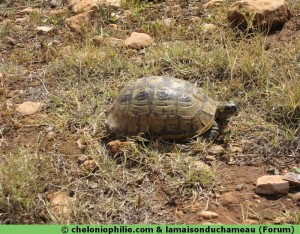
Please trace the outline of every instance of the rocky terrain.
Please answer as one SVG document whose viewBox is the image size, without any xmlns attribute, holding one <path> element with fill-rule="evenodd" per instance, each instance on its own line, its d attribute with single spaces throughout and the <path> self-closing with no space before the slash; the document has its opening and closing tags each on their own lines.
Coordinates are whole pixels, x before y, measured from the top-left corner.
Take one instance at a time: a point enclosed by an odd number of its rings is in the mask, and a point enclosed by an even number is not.
<svg viewBox="0 0 300 234">
<path fill-rule="evenodd" d="M 192 0 L 141 1 L 97 0 L 0 0 L 0 224 L 77 223 L 121 223 L 127 224 L 140 223 L 231 224 L 300 223 L 300 40 L 300 3 L 290 0 L 262 1 L 214 0 L 210 1 Z M 166 142 L 161 140 L 146 139 L 141 136 L 125 139 L 116 139 L 107 134 L 104 126 L 105 114 L 127 81 L 151 75 L 167 75 L 193 82 L 216 100 L 233 100 L 239 105 L 239 114 L 233 117 L 215 142 L 209 142 L 201 137 L 193 138 L 185 142 Z"/>
</svg>

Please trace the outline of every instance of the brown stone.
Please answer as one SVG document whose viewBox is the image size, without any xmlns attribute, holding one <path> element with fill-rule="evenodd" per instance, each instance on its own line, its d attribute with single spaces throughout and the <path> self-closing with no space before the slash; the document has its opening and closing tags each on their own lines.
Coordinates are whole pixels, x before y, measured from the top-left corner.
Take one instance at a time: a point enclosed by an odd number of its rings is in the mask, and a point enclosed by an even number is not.
<svg viewBox="0 0 300 234">
<path fill-rule="evenodd" d="M 54 30 L 54 27 L 52 26 L 38 26 L 36 29 L 37 33 L 40 34 L 46 33 L 50 32 Z"/>
<path fill-rule="evenodd" d="M 230 146 L 229 151 L 232 153 L 238 154 L 236 153 L 242 153 L 243 151 L 243 149 L 239 147 L 235 146 Z"/>
<path fill-rule="evenodd" d="M 209 9 L 214 7 L 219 6 L 223 4 L 223 0 L 212 0 L 208 2 L 204 4 L 203 3 L 203 8 L 205 9 Z"/>
<path fill-rule="evenodd" d="M 224 153 L 225 151 L 225 150 L 222 146 L 218 145 L 215 145 L 211 147 L 208 151 L 208 153 L 215 155 L 220 155 Z"/>
<path fill-rule="evenodd" d="M 289 184 L 296 186 L 296 187 L 300 187 L 300 174 L 292 172 L 288 172 L 290 173 L 286 173 L 283 177 L 283 180 L 285 180 L 289 182 L 291 183 Z"/>
<path fill-rule="evenodd" d="M 84 142 L 80 137 L 76 142 L 78 148 L 82 150 L 83 152 L 85 150 L 87 146 L 86 142 Z"/>
<path fill-rule="evenodd" d="M 255 192 L 259 194 L 287 194 L 289 189 L 289 184 L 287 181 L 283 180 L 283 177 L 279 175 L 268 175 L 260 177 L 257 180 L 256 189 L 255 187 Z"/>
<path fill-rule="evenodd" d="M 49 4 L 51 5 L 49 6 L 53 8 L 58 7 L 62 5 L 62 0 L 51 0 Z"/>
<path fill-rule="evenodd" d="M 202 25 L 202 28 L 204 32 L 212 32 L 217 30 L 215 29 L 219 28 L 214 24 L 208 23 L 206 23 Z"/>
<path fill-rule="evenodd" d="M 121 39 L 116 38 L 107 36 L 95 36 L 92 40 L 94 44 L 98 46 L 103 45 L 108 45 L 114 47 L 122 47 L 124 45 L 124 41 Z"/>
<path fill-rule="evenodd" d="M 199 161 L 193 161 L 192 164 L 199 170 L 203 170 L 207 172 L 212 172 L 212 170 L 210 166 L 203 162 Z"/>
<path fill-rule="evenodd" d="M 102 5 L 109 6 L 120 7 L 122 3 L 122 1 L 124 2 L 124 0 L 104 0 L 99 0 L 101 6 Z"/>
<path fill-rule="evenodd" d="M 244 221 L 244 224 L 248 224 L 253 225 L 259 224 L 259 222 L 257 220 L 247 219 Z"/>
<path fill-rule="evenodd" d="M 30 115 L 35 113 L 39 111 L 43 108 L 44 104 L 40 102 L 35 102 L 27 101 L 19 105 L 16 109 L 16 111 L 24 115 Z"/>
<path fill-rule="evenodd" d="M 298 192 L 292 196 L 292 201 L 298 203 L 300 203 L 300 192 Z"/>
<path fill-rule="evenodd" d="M 215 161 L 216 160 L 215 156 L 209 155 L 205 157 L 206 160 L 211 161 Z"/>
<path fill-rule="evenodd" d="M 213 219 L 218 217 L 219 215 L 217 213 L 210 211 L 202 211 L 197 214 L 198 216 L 203 218 L 206 219 Z"/>
<path fill-rule="evenodd" d="M 85 161 L 89 159 L 88 156 L 84 155 L 84 154 L 77 156 L 77 162 L 80 164 L 84 163 Z"/>
<path fill-rule="evenodd" d="M 4 42 L 10 45 L 16 45 L 16 40 L 10 37 L 5 37 L 4 40 Z"/>
<path fill-rule="evenodd" d="M 50 10 L 48 13 L 49 16 L 61 17 L 67 14 L 68 9 L 66 8 L 60 8 L 62 9 L 58 9 Z"/>
<path fill-rule="evenodd" d="M 283 0 L 241 0 L 232 4 L 229 9 L 227 17 L 229 21 L 239 26 L 244 28 L 249 27 L 257 27 L 265 29 L 273 29 L 283 24 L 289 20 L 291 16 L 287 3 Z"/>
<path fill-rule="evenodd" d="M 124 45 L 130 48 L 135 49 L 141 49 L 147 47 L 148 47 L 153 44 L 154 41 L 153 40 L 151 36 L 147 34 L 143 33 L 134 32 L 130 35 L 131 36 L 124 41 Z"/>
<path fill-rule="evenodd" d="M 99 1 L 97 0 L 71 0 L 68 6 L 70 10 L 71 10 L 76 13 L 84 12 L 92 10 L 96 10 L 95 11 L 99 9 Z"/>
<path fill-rule="evenodd" d="M 178 5 L 173 5 L 175 6 L 170 7 L 166 13 L 167 15 L 167 17 L 171 18 L 175 18 L 180 16 L 184 13 L 183 12 L 182 8 Z"/>
<path fill-rule="evenodd" d="M 239 205 L 240 201 L 240 199 L 232 192 L 229 192 L 222 194 L 219 199 L 219 201 L 218 199 L 219 203 L 223 206 L 226 206 Z"/>
<path fill-rule="evenodd" d="M 102 6 L 111 6 L 120 7 L 121 5 L 121 0 L 71 0 L 68 6 L 73 12 L 77 13 L 89 11 L 91 10 L 96 11 Z"/>
<path fill-rule="evenodd" d="M 132 144 L 132 143 L 128 141 L 124 142 L 118 141 L 120 140 L 114 140 L 116 141 L 112 141 L 107 144 L 107 148 L 110 152 L 110 153 L 114 155 L 120 153 L 127 151 L 128 151 L 128 150 Z"/>
<path fill-rule="evenodd" d="M 74 199 L 68 196 L 69 195 L 65 192 L 63 192 L 59 191 L 61 192 L 56 192 L 48 195 L 48 198 L 50 202 L 50 209 L 54 214 L 55 218 L 62 222 L 65 222 L 69 221 L 71 213 L 71 208 L 72 204 L 74 201 Z"/>
<path fill-rule="evenodd" d="M 121 30 L 122 28 L 122 27 L 116 24 L 111 24 L 107 25 L 107 27 L 113 30 Z"/>
<path fill-rule="evenodd" d="M 71 17 L 66 19 L 65 22 L 69 28 L 76 32 L 80 33 L 82 31 L 82 27 L 86 26 L 91 22 L 94 17 L 94 11 L 91 10 Z"/>
<path fill-rule="evenodd" d="M 89 172 L 89 173 L 94 171 L 97 167 L 98 166 L 96 161 L 94 160 L 88 160 L 84 161 L 80 166 L 80 169 L 85 172 Z"/>
</svg>

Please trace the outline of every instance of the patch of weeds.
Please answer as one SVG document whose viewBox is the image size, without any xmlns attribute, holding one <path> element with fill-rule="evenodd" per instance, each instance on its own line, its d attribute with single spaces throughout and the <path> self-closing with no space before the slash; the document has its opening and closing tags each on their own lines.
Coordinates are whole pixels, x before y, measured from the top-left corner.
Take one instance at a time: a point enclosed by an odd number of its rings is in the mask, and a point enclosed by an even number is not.
<svg viewBox="0 0 300 234">
<path fill-rule="evenodd" d="M 8 222 L 17 223 L 17 219 L 19 223 L 32 222 L 33 218 L 39 216 L 43 220 L 44 209 L 39 202 L 39 195 L 44 192 L 47 187 L 47 181 L 50 173 L 55 173 L 51 168 L 51 158 L 46 155 L 31 154 L 27 149 L 22 148 L 18 148 L 15 153 L 8 154 L 0 156 L 2 161 L 0 168 L 2 174 L 1 178 L 2 190 L 0 201 L 0 210 L 4 211 L 6 217 L 2 219 Z"/>
</svg>

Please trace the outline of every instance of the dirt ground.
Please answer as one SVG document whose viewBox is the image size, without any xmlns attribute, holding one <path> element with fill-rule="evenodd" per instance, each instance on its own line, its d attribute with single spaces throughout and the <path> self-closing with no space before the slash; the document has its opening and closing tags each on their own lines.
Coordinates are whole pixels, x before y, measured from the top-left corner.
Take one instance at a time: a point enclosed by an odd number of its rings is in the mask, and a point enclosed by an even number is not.
<svg viewBox="0 0 300 234">
<path fill-rule="evenodd" d="M 78 155 L 86 154 L 86 148 L 78 147 L 78 132 L 83 133 L 86 126 L 75 118 L 66 120 L 51 111 L 55 108 L 72 113 L 77 104 L 73 101 L 73 106 L 66 106 L 63 102 L 55 101 L 55 96 L 59 96 L 60 92 L 64 92 L 64 82 L 60 82 L 61 76 L 52 71 L 48 73 L 52 60 L 63 55 L 63 50 L 74 41 L 79 44 L 84 42 L 83 36 L 73 32 L 61 22 L 59 17 L 55 32 L 49 35 L 37 35 L 34 27 L 36 19 L 31 19 L 30 23 L 23 23 L 19 12 L 26 7 L 22 2 L 15 1 L 10 5 L 5 1 L 0 1 L 0 21 L 1 29 L 7 31 L 1 33 L 0 50 L 0 98 L 2 102 L 0 112 L 0 153 L 3 166 L 16 155 L 24 153 L 20 148 L 32 155 L 51 155 L 51 159 L 46 167 L 52 167 L 47 173 L 58 173 L 48 185 L 38 192 L 41 200 L 47 201 L 47 194 L 56 190 L 60 185 L 72 183 L 82 176 L 78 174 Z M 209 153 L 202 151 L 190 154 L 201 159 L 215 169 L 215 175 L 214 186 L 205 190 L 204 195 L 193 195 L 183 192 L 175 186 L 169 186 L 164 177 L 151 171 L 145 172 L 147 180 L 140 183 L 136 181 L 132 188 L 128 184 L 128 190 L 140 189 L 150 183 L 153 189 L 153 197 L 149 191 L 142 199 L 151 200 L 145 209 L 130 208 L 138 214 L 151 214 L 150 222 L 157 223 L 184 223 L 188 224 L 205 223 L 237 224 L 244 223 L 299 223 L 299 204 L 294 203 L 291 198 L 300 188 L 291 188 L 288 195 L 280 195 L 264 196 L 255 194 L 255 187 L 257 178 L 264 175 L 278 173 L 283 174 L 292 168 L 300 166 L 300 149 L 299 136 L 282 141 L 273 147 L 256 133 L 259 126 L 244 125 L 240 124 L 248 113 L 244 113 L 230 122 L 228 129 L 238 127 L 246 129 L 235 136 L 234 140 L 229 142 L 222 140 L 218 143 L 226 149 L 222 156 L 217 156 L 212 160 L 208 157 Z M 134 215 L 127 214 L 127 220 L 112 207 L 110 217 L 92 218 L 91 214 L 97 210 L 97 193 L 93 194 L 88 184 L 78 184 L 76 188 L 68 185 L 70 197 L 79 190 L 82 201 L 79 205 L 85 204 L 90 213 L 86 214 L 89 218 L 82 218 L 83 214 L 79 215 L 72 222 L 139 223 L 146 222 L 144 218 L 139 219 Z M 31 211 L 26 215 L 24 210 L 26 205 L 16 202 L 7 206 L 5 202 L 1 202 L 0 213 L 1 223 L 43 223 L 60 222 L 49 218 L 49 214 L 44 210 L 47 205 L 37 206 L 35 211 Z M 284 53 L 284 44 L 294 42 L 300 35 L 300 18 L 298 9 L 284 26 L 266 36 L 266 51 L 275 51 Z M 51 104 L 41 112 L 26 116 L 16 113 L 15 109 L 17 105 L 29 100 L 34 101 L 43 101 Z M 96 134 L 90 138 L 87 137 L 85 141 L 89 150 L 93 149 L 106 148 L 101 134 Z M 191 18 L 192 6 L 198 6 L 199 1 L 186 1 L 190 4 L 182 4 L 186 18 Z M 37 8 L 43 9 L 43 18 L 49 18 L 52 9 L 44 3 L 37 2 Z M 152 7 L 153 13 L 146 15 L 150 21 L 152 15 L 160 14 L 165 3 L 155 3 Z M 205 209 L 217 213 L 219 217 L 211 219 L 205 219 L 198 214 Z M 230 154 L 229 148 L 233 146 L 239 147 L 241 151 Z M 107 97 L 105 101 L 107 108 L 111 103 L 113 98 Z M 95 175 L 89 175 L 87 180 L 97 182 Z M 206 14 L 201 11 L 196 11 L 195 15 L 199 17 Z M 7 42 L 7 37 L 13 38 L 16 42 Z M 60 131 L 64 126 L 68 126 L 68 131 Z M 51 137 L 49 133 L 53 132 L 55 128 L 55 138 Z M 273 134 L 272 129 L 261 134 Z M 120 194 L 125 193 L 126 188 L 120 188 Z M 135 173 L 135 169 L 131 167 L 128 173 Z M 9 197 L 9 192 L 5 191 L 3 197 Z M 48 180 L 43 171 L 44 178 L 38 181 Z M 49 44 L 50 37 L 55 50 Z M 81 102 L 80 98 L 85 99 L 84 94 L 76 101 Z M 158 206 L 149 211 L 151 205 Z M 17 214 L 17 219 L 13 219 L 13 213 Z M 297 120 L 293 120 L 295 130 Z M 119 193 L 112 189 L 111 194 Z M 294 119 L 299 118 L 297 112 Z M 225 160 L 231 156 L 232 160 Z M 181 147 L 185 144 L 177 144 Z"/>
</svg>

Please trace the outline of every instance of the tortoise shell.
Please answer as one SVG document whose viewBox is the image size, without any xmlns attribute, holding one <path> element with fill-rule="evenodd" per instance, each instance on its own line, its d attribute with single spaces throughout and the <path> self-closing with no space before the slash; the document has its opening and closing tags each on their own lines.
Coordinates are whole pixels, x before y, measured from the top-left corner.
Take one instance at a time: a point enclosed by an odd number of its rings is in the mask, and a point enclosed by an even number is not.
<svg viewBox="0 0 300 234">
<path fill-rule="evenodd" d="M 153 137 L 160 137 L 164 139 L 182 139 L 206 132 L 214 123 L 218 105 L 218 102 L 210 98 L 206 95 L 198 88 L 191 83 L 186 81 L 170 77 L 158 76 L 151 76 L 129 82 L 123 89 L 113 103 L 111 108 L 108 113 L 106 123 L 107 128 L 112 132 L 118 135 L 127 136 L 132 136 L 144 133 Z"/>
</svg>

